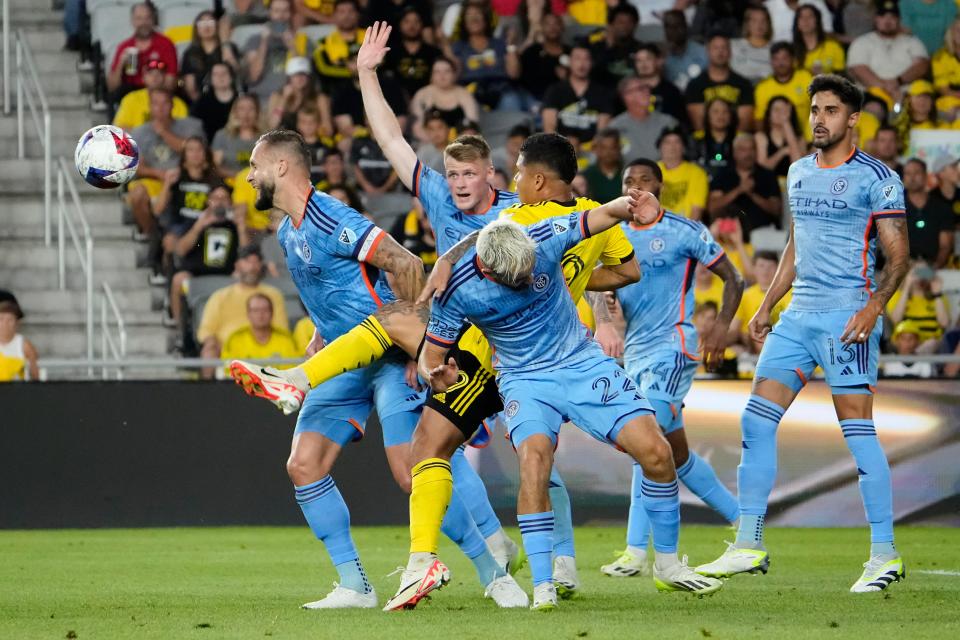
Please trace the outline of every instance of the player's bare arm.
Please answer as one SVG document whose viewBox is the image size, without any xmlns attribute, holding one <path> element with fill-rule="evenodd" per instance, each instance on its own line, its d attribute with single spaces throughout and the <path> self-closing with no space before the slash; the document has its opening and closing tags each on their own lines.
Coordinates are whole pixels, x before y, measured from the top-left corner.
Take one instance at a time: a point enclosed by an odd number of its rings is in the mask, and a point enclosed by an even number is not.
<svg viewBox="0 0 960 640">
<path fill-rule="evenodd" d="M 430 314 L 428 306 L 419 304 L 406 300 L 397 300 L 379 308 L 374 315 L 394 344 L 402 349 L 412 358 L 416 358 L 417 351 L 423 338 Z"/>
<path fill-rule="evenodd" d="M 457 381 L 459 369 L 454 358 L 447 357 L 448 349 L 426 341 L 420 355 L 419 362 L 419 370 L 422 377 L 427 380 L 432 390 L 437 393 L 444 392 Z"/>
<path fill-rule="evenodd" d="M 795 262 L 795 249 L 793 224 L 791 227 L 790 234 L 772 283 L 765 295 L 758 310 L 748 324 L 749 333 L 752 339 L 759 342 L 763 341 L 772 328 L 770 320 L 771 312 L 773 308 L 791 288 L 796 275 Z"/>
<path fill-rule="evenodd" d="M 594 268 L 586 285 L 586 291 L 598 292 L 611 291 L 639 281 L 643 276 L 637 259 L 633 258 L 623 263 L 616 265 L 602 265 Z"/>
<path fill-rule="evenodd" d="M 382 238 L 373 255 L 366 261 L 388 273 L 388 279 L 391 287 L 399 299 L 413 301 L 424 286 L 425 275 L 422 260 L 400 245 L 388 234 L 384 232 Z"/>
<path fill-rule="evenodd" d="M 595 339 L 600 345 L 606 355 L 615 358 L 623 357 L 624 345 L 624 340 L 614 324 L 604 292 L 586 291 L 585 296 L 593 311 L 596 324 Z"/>
<path fill-rule="evenodd" d="M 844 343 L 864 342 L 868 339 L 876 324 L 876 320 L 882 313 L 893 294 L 900 286 L 909 268 L 909 245 L 906 221 L 902 216 L 894 218 L 878 218 L 876 222 L 878 237 L 887 262 L 877 278 L 877 288 L 864 308 L 852 316 L 841 337 Z"/>
<path fill-rule="evenodd" d="M 651 193 L 631 188 L 626 195 L 591 210 L 585 214 L 587 230 L 591 236 L 601 233 L 621 222 L 632 220 L 641 225 L 653 222 L 659 214 L 660 204 L 656 197 Z"/>
<path fill-rule="evenodd" d="M 722 300 L 716 323 L 711 331 L 700 337 L 700 349 L 704 365 L 709 372 L 717 369 L 723 361 L 725 351 L 727 344 L 727 329 L 730 325 L 738 309 L 744 288 L 744 282 L 741 275 L 729 259 L 724 256 L 709 269 L 723 280 Z"/>
<path fill-rule="evenodd" d="M 454 265 L 475 245 L 480 231 L 475 231 L 464 237 L 459 242 L 438 258 L 424 288 L 415 301 L 419 304 L 429 304 L 431 298 L 442 294 L 446 289 Z"/>
</svg>

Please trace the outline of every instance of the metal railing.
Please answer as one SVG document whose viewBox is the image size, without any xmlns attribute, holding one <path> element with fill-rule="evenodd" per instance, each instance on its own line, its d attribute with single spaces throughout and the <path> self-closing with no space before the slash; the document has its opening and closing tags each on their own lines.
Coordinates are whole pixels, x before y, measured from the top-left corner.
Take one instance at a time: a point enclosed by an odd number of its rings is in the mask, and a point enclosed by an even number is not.
<svg viewBox="0 0 960 640">
<path fill-rule="evenodd" d="M 41 141 L 44 165 L 44 241 L 47 247 L 51 244 L 52 159 L 51 136 L 51 116 L 48 102 L 41 84 L 34 59 L 23 30 L 17 29 L 15 33 L 16 57 L 17 116 L 18 158 L 23 160 L 26 156 L 24 110 L 25 104 Z M 8 86 L 5 78 L 5 88 Z"/>
<path fill-rule="evenodd" d="M 5 115 L 9 115 L 11 111 L 10 88 L 10 17 L 9 0 L 2 0 L 2 44 L 3 66 L 2 70 L 3 90 L 3 111 Z"/>
<path fill-rule="evenodd" d="M 124 321 L 118 307 L 111 288 L 107 282 L 102 282 L 101 309 L 101 357 L 105 362 L 108 357 L 116 361 L 122 361 L 126 358 L 127 342 L 127 335 Z M 112 314 L 117 330 L 117 334 L 115 338 L 110 332 L 108 311 Z M 104 380 L 108 379 L 108 367 L 104 364 L 101 369 L 101 376 Z M 115 369 L 117 379 L 122 381 L 124 370 L 119 367 Z"/>
</svg>

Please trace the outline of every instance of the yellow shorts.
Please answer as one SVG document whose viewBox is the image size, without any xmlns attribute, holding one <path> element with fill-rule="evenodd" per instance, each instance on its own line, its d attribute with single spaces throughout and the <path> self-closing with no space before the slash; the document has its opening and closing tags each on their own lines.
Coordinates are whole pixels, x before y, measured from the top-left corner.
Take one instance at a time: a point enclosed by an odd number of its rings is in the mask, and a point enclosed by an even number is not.
<svg viewBox="0 0 960 640">
<path fill-rule="evenodd" d="M 143 186 L 146 190 L 149 196 L 153 198 L 159 195 L 163 187 L 163 183 L 159 180 L 151 178 L 142 178 L 140 179 L 136 179 L 129 183 L 129 190 L 131 191 L 138 185 Z"/>
</svg>

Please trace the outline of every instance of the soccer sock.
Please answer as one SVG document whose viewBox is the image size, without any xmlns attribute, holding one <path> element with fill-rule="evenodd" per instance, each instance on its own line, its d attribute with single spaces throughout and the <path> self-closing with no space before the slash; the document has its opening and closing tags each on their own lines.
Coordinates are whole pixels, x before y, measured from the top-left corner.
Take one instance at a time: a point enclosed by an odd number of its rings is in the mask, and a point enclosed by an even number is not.
<svg viewBox="0 0 960 640">
<path fill-rule="evenodd" d="M 318 481 L 302 486 L 295 486 L 295 496 L 307 522 L 317 538 L 323 542 L 340 577 L 340 586 L 363 593 L 371 592 L 372 588 L 361 565 L 350 531 L 350 518 L 348 509 L 331 476 L 328 475 Z"/>
<path fill-rule="evenodd" d="M 839 422 L 847 445 L 853 456 L 858 469 L 860 491 L 863 500 L 866 517 L 871 531 L 871 555 L 887 555 L 895 553 L 893 527 L 892 490 L 890 472 L 887 459 L 878 440 L 873 421 L 868 419 L 848 419 Z"/>
<path fill-rule="evenodd" d="M 679 480 L 705 503 L 720 514 L 726 522 L 735 522 L 739 514 L 739 505 L 737 500 L 720 481 L 711 465 L 694 452 L 690 452 L 687 461 L 677 468 L 677 475 Z"/>
<path fill-rule="evenodd" d="M 409 502 L 410 532 L 411 543 L 410 554 L 423 552 L 437 554 L 439 534 L 444 515 L 451 500 L 453 485 L 450 463 L 440 458 L 429 458 L 416 464 L 411 470 L 412 486 Z"/>
<path fill-rule="evenodd" d="M 552 556 L 553 546 L 554 512 L 549 511 L 540 513 L 524 514 L 518 514 L 517 519 L 535 587 L 541 584 L 552 582 Z"/>
<path fill-rule="evenodd" d="M 466 458 L 462 446 L 452 455 L 451 464 L 454 482 L 457 492 L 469 511 L 480 532 L 485 539 L 489 539 L 502 530 L 501 524 L 490 503 L 486 488 L 482 480 Z"/>
<path fill-rule="evenodd" d="M 742 440 L 741 462 L 738 467 L 738 488 L 740 512 L 739 526 L 735 542 L 738 546 L 758 548 L 763 547 L 763 529 L 768 497 L 774 485 L 777 467 L 776 432 L 785 410 L 773 402 L 752 394 L 741 418 Z"/>
<path fill-rule="evenodd" d="M 662 555 L 671 555 L 675 559 L 678 543 L 680 521 L 679 504 L 679 487 L 676 479 L 665 483 L 656 482 L 645 477 L 641 481 L 642 502 L 652 529 L 653 543 L 659 565 Z"/>
<path fill-rule="evenodd" d="M 640 464 L 634 463 L 633 468 L 631 496 L 627 528 L 627 542 L 628 548 L 643 549 L 645 554 L 648 545 L 650 532 L 650 521 L 644 507 L 641 489 L 643 476 Z"/>
<path fill-rule="evenodd" d="M 443 533 L 449 537 L 473 563 L 482 586 L 488 585 L 493 579 L 505 575 L 504 569 L 499 566 L 488 548 L 484 539 L 459 495 L 459 491 L 454 488 L 450 501 L 449 506 L 443 519 L 442 528 Z"/>
<path fill-rule="evenodd" d="M 344 372 L 366 366 L 379 359 L 393 343 L 380 323 L 375 316 L 370 315 L 357 326 L 324 346 L 324 348 L 302 364 L 300 368 L 306 375 L 312 388 Z"/>
<path fill-rule="evenodd" d="M 570 498 L 565 484 L 555 465 L 551 471 L 549 486 L 549 495 L 554 517 L 553 546 L 553 556 L 575 557 L 574 539 Z"/>
</svg>

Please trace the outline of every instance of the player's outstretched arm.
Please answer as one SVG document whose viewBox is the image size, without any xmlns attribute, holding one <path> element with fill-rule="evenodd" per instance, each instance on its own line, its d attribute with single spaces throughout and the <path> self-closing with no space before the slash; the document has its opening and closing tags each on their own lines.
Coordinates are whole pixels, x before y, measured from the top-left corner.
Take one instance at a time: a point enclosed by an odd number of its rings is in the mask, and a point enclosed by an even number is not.
<svg viewBox="0 0 960 640">
<path fill-rule="evenodd" d="M 426 341 L 420 355 L 418 366 L 421 377 L 428 381 L 432 390 L 438 393 L 444 392 L 457 381 L 459 369 L 454 358 L 446 356 L 449 350 L 433 343 Z"/>
<path fill-rule="evenodd" d="M 748 325 L 748 331 L 751 337 L 761 343 L 772 328 L 770 318 L 772 309 L 786 294 L 791 288 L 796 275 L 795 264 L 795 254 L 794 231 L 792 224 L 790 234 L 773 280 L 762 301 L 760 306 Z"/>
<path fill-rule="evenodd" d="M 723 257 L 710 267 L 711 271 L 720 277 L 723 282 L 721 307 L 712 331 L 701 337 L 701 349 L 704 365 L 708 371 L 714 371 L 722 364 L 727 343 L 728 330 L 739 307 L 744 287 L 744 280 L 739 272 L 729 259 Z"/>
<path fill-rule="evenodd" d="M 586 225 L 590 236 L 601 233 L 621 222 L 633 220 L 641 224 L 647 224 L 653 221 L 659 213 L 660 207 L 659 202 L 653 194 L 635 189 L 631 189 L 628 194 L 591 210 L 586 214 Z"/>
<path fill-rule="evenodd" d="M 372 134 L 401 181 L 407 189 L 413 189 L 413 172 L 418 158 L 411 146 L 405 140 L 398 120 L 384 96 L 375 70 L 382 62 L 389 49 L 386 45 L 392 28 L 384 22 L 375 22 L 365 33 L 364 40 L 358 52 L 357 63 L 359 83 L 364 107 Z"/>
<path fill-rule="evenodd" d="M 380 307 L 374 314 L 389 337 L 393 344 L 404 350 L 412 359 L 416 358 L 417 351 L 423 338 L 430 315 L 429 307 L 405 300 L 399 300 Z"/>
<path fill-rule="evenodd" d="M 413 301 L 424 286 L 425 276 L 422 260 L 403 247 L 387 233 L 382 233 L 380 242 L 372 256 L 367 258 L 366 262 L 388 273 L 388 281 L 397 297 L 402 300 Z"/>
</svg>

